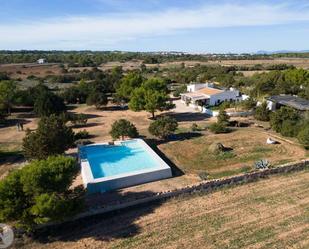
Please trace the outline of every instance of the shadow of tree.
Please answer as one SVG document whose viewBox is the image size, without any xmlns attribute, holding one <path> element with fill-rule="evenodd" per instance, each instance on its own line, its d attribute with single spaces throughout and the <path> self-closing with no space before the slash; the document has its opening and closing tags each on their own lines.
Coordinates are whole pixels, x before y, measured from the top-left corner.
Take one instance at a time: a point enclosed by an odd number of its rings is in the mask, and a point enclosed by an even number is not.
<svg viewBox="0 0 309 249">
<path fill-rule="evenodd" d="M 179 113 L 173 112 L 169 112 L 164 114 L 158 115 L 159 116 L 167 115 L 175 119 L 179 122 L 194 121 L 203 121 L 208 119 L 210 117 L 204 113 L 197 113 L 189 112 Z"/>
<path fill-rule="evenodd" d="M 11 118 L 13 119 L 6 119 L 1 122 L 2 126 L 1 124 L 0 128 L 3 128 L 15 126 L 19 123 L 24 125 L 30 123 L 31 121 L 25 119 L 19 118 L 13 118 L 15 119 Z"/>
<path fill-rule="evenodd" d="M 93 123 L 88 123 L 81 125 L 73 125 L 70 127 L 75 128 L 80 128 L 78 129 L 83 128 L 87 128 L 99 126 L 104 124 L 103 123 L 99 123 L 91 122 Z"/>
<path fill-rule="evenodd" d="M 125 111 L 129 109 L 128 106 L 128 105 L 121 106 L 119 105 L 112 105 L 110 106 L 106 106 L 101 108 L 101 110 L 110 111 Z"/>
<path fill-rule="evenodd" d="M 24 156 L 21 151 L 6 152 L 0 151 L 0 166 L 4 164 L 9 164 L 9 165 L 17 163 L 22 162 L 25 160 Z"/>
<path fill-rule="evenodd" d="M 153 213 L 155 209 L 161 205 L 163 201 L 155 201 L 155 202 L 144 204 L 138 206 L 130 207 L 124 209 L 103 214 L 99 214 L 91 217 L 82 218 L 78 220 L 59 225 L 56 225 L 48 228 L 37 230 L 34 234 L 33 239 L 38 241 L 41 243 L 48 243 L 52 241 L 77 241 L 86 238 L 93 238 L 97 240 L 106 241 L 117 238 L 125 238 L 132 237 L 140 233 L 140 227 L 134 222 L 144 216 Z M 103 199 L 105 195 L 106 202 L 108 200 L 107 196 L 113 194 L 114 198 L 123 200 L 129 196 L 134 196 L 134 199 L 142 198 L 144 196 L 150 196 L 156 194 L 150 191 L 138 192 L 140 193 L 130 192 L 125 194 L 126 196 L 122 195 L 118 192 L 102 194 L 101 195 Z"/>
</svg>

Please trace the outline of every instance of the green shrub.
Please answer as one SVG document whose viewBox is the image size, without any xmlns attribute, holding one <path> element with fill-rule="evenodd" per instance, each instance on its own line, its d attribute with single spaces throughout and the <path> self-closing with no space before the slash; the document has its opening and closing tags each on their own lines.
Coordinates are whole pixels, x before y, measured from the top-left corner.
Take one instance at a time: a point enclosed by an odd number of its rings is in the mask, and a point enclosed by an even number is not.
<svg viewBox="0 0 309 249">
<path fill-rule="evenodd" d="M 242 101 L 237 104 L 238 105 L 242 108 L 246 110 L 250 110 L 254 108 L 255 107 L 256 107 L 257 102 L 252 98 L 250 97 L 249 99 Z"/>
<path fill-rule="evenodd" d="M 231 131 L 230 130 L 226 125 L 227 124 L 216 122 L 218 123 L 214 123 L 209 126 L 209 130 L 214 133 L 217 134 L 223 133 L 227 133 Z"/>
<path fill-rule="evenodd" d="M 195 123 L 194 122 L 191 126 L 191 130 L 194 132 L 199 131 L 200 130 L 199 126 Z"/>
<path fill-rule="evenodd" d="M 297 137 L 300 143 L 307 149 L 309 149 L 309 126 L 307 126 L 302 129 L 301 130 L 298 135 Z"/>
<path fill-rule="evenodd" d="M 293 121 L 295 124 L 299 122 L 300 118 L 300 117 L 299 113 L 292 108 L 288 107 L 281 107 L 280 109 L 270 114 L 270 124 L 273 130 L 274 130 L 277 132 L 281 133 L 283 124 L 284 121 L 287 120 Z M 287 128 L 289 127 L 285 127 L 285 129 Z M 288 126 L 288 124 L 285 125 Z"/>
<path fill-rule="evenodd" d="M 178 126 L 178 124 L 176 120 L 170 117 L 166 116 L 161 118 L 160 118 L 151 123 L 148 130 L 149 130 L 150 134 L 151 134 L 162 139 L 167 138 L 167 137 L 175 132 Z"/>
<path fill-rule="evenodd" d="M 111 135 L 113 139 L 117 139 L 122 138 L 122 140 L 126 137 L 128 137 L 133 138 L 138 136 L 138 132 L 134 124 L 133 125 L 130 121 L 123 119 L 119 119 L 121 120 L 116 121 L 112 124 L 112 128 L 110 132 L 110 136 Z"/>
<path fill-rule="evenodd" d="M 299 131 L 299 123 L 297 121 L 291 120 L 284 120 L 282 123 L 281 128 L 281 132 L 280 132 L 283 136 L 290 137 L 296 137 Z"/>
<path fill-rule="evenodd" d="M 229 122 L 230 116 L 228 115 L 227 114 L 225 110 L 222 109 L 221 108 L 217 117 L 217 122 L 223 124 L 223 125 L 227 125 Z"/>
<path fill-rule="evenodd" d="M 88 139 L 90 136 L 89 132 L 86 130 L 82 130 L 74 134 L 75 140 L 77 140 Z"/>
<path fill-rule="evenodd" d="M 74 126 L 81 126 L 86 125 L 87 121 L 88 121 L 87 116 L 87 115 L 82 113 L 80 114 L 74 114 L 69 116 L 69 119 Z"/>
<path fill-rule="evenodd" d="M 267 103 L 265 102 L 264 101 L 261 105 L 256 108 L 254 117 L 258 120 L 263 121 L 269 121 L 270 119 L 270 115 L 271 111 L 267 108 Z"/>
<path fill-rule="evenodd" d="M 103 106 L 107 105 L 108 101 L 107 95 L 105 93 L 97 92 L 91 92 L 88 96 L 86 100 L 87 105 L 93 105 L 97 108 L 95 109 L 99 109 Z"/>
<path fill-rule="evenodd" d="M 173 93 L 173 96 L 176 97 L 180 97 L 180 94 L 184 93 L 188 90 L 187 89 L 186 85 L 182 85 L 184 86 L 177 87 Z"/>
</svg>

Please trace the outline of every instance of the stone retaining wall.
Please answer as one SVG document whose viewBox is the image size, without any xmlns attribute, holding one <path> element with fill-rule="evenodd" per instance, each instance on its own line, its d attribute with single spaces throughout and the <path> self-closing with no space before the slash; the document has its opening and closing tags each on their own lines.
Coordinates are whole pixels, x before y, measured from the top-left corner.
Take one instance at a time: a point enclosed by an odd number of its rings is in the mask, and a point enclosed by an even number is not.
<svg viewBox="0 0 309 249">
<path fill-rule="evenodd" d="M 304 160 L 299 162 L 286 164 L 273 168 L 240 175 L 219 179 L 207 181 L 203 181 L 197 184 L 187 186 L 183 188 L 167 191 L 160 192 L 151 194 L 148 196 L 131 201 L 121 202 L 120 199 L 119 203 L 111 206 L 108 206 L 86 211 L 68 220 L 61 223 L 51 223 L 40 226 L 37 228 L 47 228 L 53 226 L 57 226 L 65 223 L 69 223 L 89 218 L 98 215 L 109 213 L 115 211 L 145 204 L 157 201 L 162 201 L 168 198 L 176 197 L 184 194 L 188 194 L 196 192 L 208 192 L 220 187 L 226 186 L 230 186 L 242 183 L 251 182 L 255 181 L 261 178 L 264 178 L 268 176 L 282 173 L 286 173 L 303 170 L 309 167 L 309 160 Z"/>
</svg>

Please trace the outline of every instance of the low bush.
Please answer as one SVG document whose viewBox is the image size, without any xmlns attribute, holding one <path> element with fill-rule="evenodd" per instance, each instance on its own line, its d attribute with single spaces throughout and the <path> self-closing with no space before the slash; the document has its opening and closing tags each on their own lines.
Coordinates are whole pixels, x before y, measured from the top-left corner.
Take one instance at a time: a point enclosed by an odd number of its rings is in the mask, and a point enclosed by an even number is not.
<svg viewBox="0 0 309 249">
<path fill-rule="evenodd" d="M 195 123 L 194 122 L 191 126 L 191 130 L 194 132 L 199 131 L 200 130 L 199 126 Z"/>
<path fill-rule="evenodd" d="M 112 124 L 112 128 L 110 132 L 110 136 L 111 135 L 113 139 L 117 139 L 121 138 L 122 140 L 126 137 L 128 137 L 133 138 L 138 136 L 138 132 L 134 124 L 133 125 L 130 121 L 123 119 L 119 119 L 121 120 L 116 121 Z"/>
<path fill-rule="evenodd" d="M 307 126 L 303 128 L 299 133 L 297 137 L 300 143 L 307 149 L 309 149 L 309 126 Z"/>
<path fill-rule="evenodd" d="M 263 121 L 269 121 L 270 119 L 270 115 L 271 111 L 268 109 L 266 101 L 265 103 L 264 101 L 261 105 L 256 108 L 254 117 L 258 120 Z"/>
<path fill-rule="evenodd" d="M 166 116 L 156 120 L 150 124 L 149 129 L 150 134 L 151 134 L 162 139 L 164 139 L 175 132 L 178 126 L 178 125 L 177 121 L 173 118 Z"/>
<path fill-rule="evenodd" d="M 89 132 L 86 130 L 82 130 L 76 133 L 75 134 L 74 138 L 76 139 L 74 140 L 88 139 L 90 136 Z"/>
<path fill-rule="evenodd" d="M 230 131 L 230 129 L 225 125 L 227 124 L 216 122 L 218 123 L 214 123 L 212 124 L 208 127 L 210 131 L 216 134 L 225 133 L 231 132 Z"/>
<path fill-rule="evenodd" d="M 69 121 L 75 126 L 82 126 L 87 124 L 88 118 L 87 120 L 87 115 L 82 113 L 80 114 L 73 114 L 69 116 Z"/>
</svg>

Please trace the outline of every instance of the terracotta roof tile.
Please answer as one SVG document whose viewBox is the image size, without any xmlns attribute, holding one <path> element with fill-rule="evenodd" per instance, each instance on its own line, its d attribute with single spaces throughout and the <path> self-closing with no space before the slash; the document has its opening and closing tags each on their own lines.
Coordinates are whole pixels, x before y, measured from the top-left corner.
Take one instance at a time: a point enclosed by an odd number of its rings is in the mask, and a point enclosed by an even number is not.
<svg viewBox="0 0 309 249">
<path fill-rule="evenodd" d="M 224 92 L 224 90 L 217 89 L 208 87 L 201 89 L 195 92 L 196 93 L 209 95 L 209 96 Z"/>
</svg>

